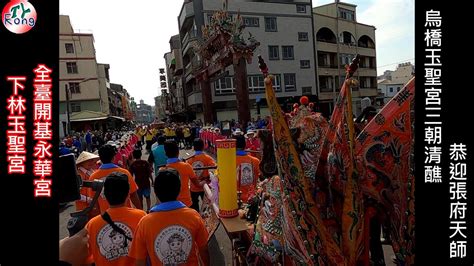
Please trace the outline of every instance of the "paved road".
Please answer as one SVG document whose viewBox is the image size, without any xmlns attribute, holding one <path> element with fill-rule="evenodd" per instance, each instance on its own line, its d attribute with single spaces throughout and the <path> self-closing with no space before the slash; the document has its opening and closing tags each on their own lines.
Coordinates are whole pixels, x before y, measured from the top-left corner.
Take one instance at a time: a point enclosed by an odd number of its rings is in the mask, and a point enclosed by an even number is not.
<svg viewBox="0 0 474 266">
<path fill-rule="evenodd" d="M 223 226 L 219 226 L 214 235 L 209 242 L 209 246 L 211 261 L 211 265 L 232 265 L 232 258 L 231 243 L 228 237 L 223 228 Z M 69 214 L 75 211 L 74 203 L 71 203 L 68 208 L 67 206 L 63 211 L 59 213 L 60 224 L 59 233 L 59 239 L 65 238 L 68 234 L 67 229 L 67 222 L 69 219 Z M 395 264 L 391 262 L 390 258 L 393 254 L 391 247 L 385 244 L 383 247 L 384 248 L 385 258 L 388 266 L 395 266 Z M 193 154 L 193 152 L 189 150 L 187 151 L 181 150 L 180 157 L 186 158 Z M 156 197 L 152 191 L 152 205 L 156 204 Z M 144 150 L 142 159 L 147 160 L 148 156 Z"/>
</svg>

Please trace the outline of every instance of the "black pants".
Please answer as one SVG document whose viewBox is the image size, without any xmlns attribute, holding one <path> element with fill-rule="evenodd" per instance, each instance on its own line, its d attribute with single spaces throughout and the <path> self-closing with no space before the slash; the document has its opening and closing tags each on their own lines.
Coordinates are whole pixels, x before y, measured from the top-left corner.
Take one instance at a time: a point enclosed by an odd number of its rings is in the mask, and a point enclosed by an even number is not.
<svg viewBox="0 0 474 266">
<path fill-rule="evenodd" d="M 369 241 L 371 260 L 374 264 L 372 265 L 377 266 L 385 266 L 384 255 L 382 245 L 380 238 L 381 232 L 381 224 L 377 216 L 376 216 L 371 219 L 370 224 L 370 234 Z"/>
<path fill-rule="evenodd" d="M 146 141 L 146 150 L 149 151 L 151 150 L 151 145 L 152 147 L 153 142 L 151 139 L 150 141 Z"/>
<path fill-rule="evenodd" d="M 191 137 L 189 137 L 185 139 L 186 143 L 186 147 L 188 148 L 192 147 L 193 143 L 192 139 L 193 140 Z"/>
<path fill-rule="evenodd" d="M 201 199 L 202 200 L 204 196 L 204 192 L 195 192 L 191 191 L 192 204 L 191 207 L 192 208 L 199 212 L 200 212 L 199 203 L 199 196 Z"/>
</svg>

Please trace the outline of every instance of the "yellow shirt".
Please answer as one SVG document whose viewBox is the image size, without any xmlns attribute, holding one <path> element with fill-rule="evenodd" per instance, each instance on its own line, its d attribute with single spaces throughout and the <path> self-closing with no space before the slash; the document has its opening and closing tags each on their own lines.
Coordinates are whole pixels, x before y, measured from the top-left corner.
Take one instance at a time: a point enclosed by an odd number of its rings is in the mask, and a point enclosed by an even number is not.
<svg viewBox="0 0 474 266">
<path fill-rule="evenodd" d="M 148 131 L 146 134 L 146 141 L 151 141 L 153 138 L 154 134 L 152 132 Z"/>
<path fill-rule="evenodd" d="M 184 137 L 187 138 L 191 136 L 190 129 L 188 128 L 184 128 L 183 131 Z"/>
<path fill-rule="evenodd" d="M 175 137 L 176 135 L 176 133 L 174 129 L 171 129 L 170 131 L 170 135 L 171 137 Z"/>
</svg>

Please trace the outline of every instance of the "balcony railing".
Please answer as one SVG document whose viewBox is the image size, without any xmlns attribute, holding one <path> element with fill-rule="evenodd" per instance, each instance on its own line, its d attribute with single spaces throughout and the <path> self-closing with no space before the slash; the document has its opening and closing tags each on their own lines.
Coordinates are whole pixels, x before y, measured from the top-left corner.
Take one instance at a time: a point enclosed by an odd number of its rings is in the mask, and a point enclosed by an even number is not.
<svg viewBox="0 0 474 266">
<path fill-rule="evenodd" d="M 194 9 L 193 2 L 187 2 L 189 3 L 184 3 L 179 16 L 179 23 L 180 29 L 182 26 L 186 19 L 191 17 L 194 16 Z"/>
<path fill-rule="evenodd" d="M 320 63 L 319 62 L 318 67 L 325 68 L 337 68 L 337 65 L 335 64 L 328 64 Z"/>
</svg>

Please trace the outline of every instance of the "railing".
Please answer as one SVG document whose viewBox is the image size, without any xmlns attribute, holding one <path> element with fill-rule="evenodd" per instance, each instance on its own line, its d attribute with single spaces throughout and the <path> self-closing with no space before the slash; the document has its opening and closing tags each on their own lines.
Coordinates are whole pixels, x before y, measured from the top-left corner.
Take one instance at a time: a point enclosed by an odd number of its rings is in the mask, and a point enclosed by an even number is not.
<svg viewBox="0 0 474 266">
<path fill-rule="evenodd" d="M 337 68 L 337 65 L 333 64 L 320 64 L 322 63 L 318 64 L 318 67 L 325 68 Z"/>
</svg>

